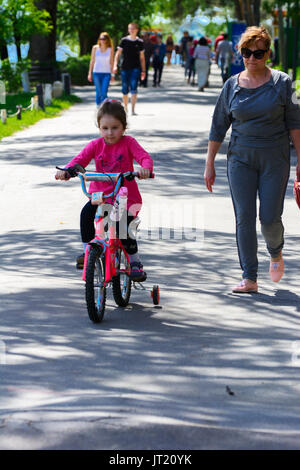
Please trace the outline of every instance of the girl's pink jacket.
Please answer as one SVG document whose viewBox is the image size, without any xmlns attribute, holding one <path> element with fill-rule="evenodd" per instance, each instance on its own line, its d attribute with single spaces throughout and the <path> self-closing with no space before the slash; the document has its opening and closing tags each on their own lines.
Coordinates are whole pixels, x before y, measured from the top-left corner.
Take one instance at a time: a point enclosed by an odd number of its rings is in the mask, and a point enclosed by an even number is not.
<svg viewBox="0 0 300 470">
<path fill-rule="evenodd" d="M 116 173 L 130 171 L 134 171 L 133 162 L 135 161 L 141 165 L 145 169 L 153 170 L 153 162 L 150 156 L 133 137 L 128 136 L 124 136 L 115 144 L 111 145 L 107 145 L 102 137 L 92 141 L 75 157 L 67 164 L 65 168 L 72 166 L 78 163 L 85 168 L 94 158 L 95 164 L 95 170 L 90 170 L 103 173 Z M 127 207 L 135 217 L 139 211 L 141 206 L 142 200 L 136 181 L 129 181 L 125 180 L 125 185 L 128 189 L 128 200 Z M 91 182 L 89 188 L 89 193 L 96 192 L 104 192 L 108 193 L 113 190 L 111 182 L 96 182 Z M 132 204 L 137 206 L 131 208 Z"/>
</svg>

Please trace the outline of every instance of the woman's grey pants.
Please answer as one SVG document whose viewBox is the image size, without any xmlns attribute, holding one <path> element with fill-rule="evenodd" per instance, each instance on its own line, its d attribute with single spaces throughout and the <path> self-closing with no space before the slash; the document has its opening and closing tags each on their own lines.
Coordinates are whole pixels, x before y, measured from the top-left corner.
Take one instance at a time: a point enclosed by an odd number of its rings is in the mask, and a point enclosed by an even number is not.
<svg viewBox="0 0 300 470">
<path fill-rule="evenodd" d="M 268 251 L 272 257 L 278 256 L 283 248 L 284 240 L 283 236 L 284 230 L 281 218 L 283 210 L 283 205 L 286 188 L 289 177 L 290 163 L 290 152 L 289 143 L 279 143 L 277 147 L 261 148 L 256 148 L 240 145 L 233 139 L 229 145 L 227 165 L 227 172 L 236 219 L 236 234 L 239 258 L 244 278 L 256 281 L 258 268 L 257 249 L 256 219 L 257 213 L 256 208 L 257 192 L 260 200 L 259 213 L 262 233 L 266 242 Z"/>
</svg>

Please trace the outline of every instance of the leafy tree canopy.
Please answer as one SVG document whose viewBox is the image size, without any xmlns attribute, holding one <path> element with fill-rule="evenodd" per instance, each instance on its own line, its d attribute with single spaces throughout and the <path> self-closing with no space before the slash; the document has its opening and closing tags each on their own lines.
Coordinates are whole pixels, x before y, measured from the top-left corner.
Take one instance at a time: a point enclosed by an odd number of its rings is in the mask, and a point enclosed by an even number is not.
<svg viewBox="0 0 300 470">
<path fill-rule="evenodd" d="M 46 34 L 51 30 L 51 26 L 48 21 L 49 19 L 49 14 L 44 10 L 37 9 L 34 3 L 34 0 L 0 0 L 0 37 L 5 39 L 7 43 L 13 42 L 13 41 L 25 43 L 30 40 L 32 34 L 37 32 L 42 34 Z"/>
</svg>

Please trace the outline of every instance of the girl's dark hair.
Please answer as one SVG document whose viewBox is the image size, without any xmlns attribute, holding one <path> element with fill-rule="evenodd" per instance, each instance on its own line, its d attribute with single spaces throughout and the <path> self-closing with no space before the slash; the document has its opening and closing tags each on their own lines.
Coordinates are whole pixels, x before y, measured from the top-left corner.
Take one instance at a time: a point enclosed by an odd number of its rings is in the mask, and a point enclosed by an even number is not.
<svg viewBox="0 0 300 470">
<path fill-rule="evenodd" d="M 127 119 L 125 110 L 121 102 L 117 100 L 112 100 L 107 99 L 103 103 L 99 109 L 97 115 L 97 123 L 99 128 L 100 126 L 100 122 L 103 116 L 106 114 L 113 116 L 113 117 L 121 122 L 124 129 L 124 131 L 127 127 Z"/>
<path fill-rule="evenodd" d="M 201 45 L 206 46 L 208 43 L 206 38 L 205 37 L 201 37 L 199 40 L 198 44 Z"/>
</svg>

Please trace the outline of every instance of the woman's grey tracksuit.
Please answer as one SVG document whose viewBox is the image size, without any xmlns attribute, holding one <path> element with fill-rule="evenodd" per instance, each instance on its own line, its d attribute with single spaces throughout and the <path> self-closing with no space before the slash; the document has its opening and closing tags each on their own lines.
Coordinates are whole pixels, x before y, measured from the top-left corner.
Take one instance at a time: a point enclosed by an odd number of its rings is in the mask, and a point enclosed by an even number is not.
<svg viewBox="0 0 300 470">
<path fill-rule="evenodd" d="M 209 140 L 222 142 L 230 125 L 232 125 L 232 131 L 227 158 L 227 172 L 236 218 L 236 233 L 239 257 L 244 278 L 256 281 L 258 268 L 257 251 L 256 216 L 256 201 L 258 193 L 260 203 L 259 212 L 262 233 L 265 239 L 269 253 L 273 257 L 279 256 L 284 243 L 283 234 L 284 230 L 281 218 L 283 210 L 283 205 L 290 168 L 290 152 L 289 129 L 300 129 L 300 110 L 292 89 L 292 83 L 288 75 L 280 71 L 272 70 L 271 78 L 268 82 L 257 88 L 251 89 L 240 87 L 238 83 L 238 75 L 231 77 L 225 84 L 219 97 L 214 111 Z"/>
</svg>

